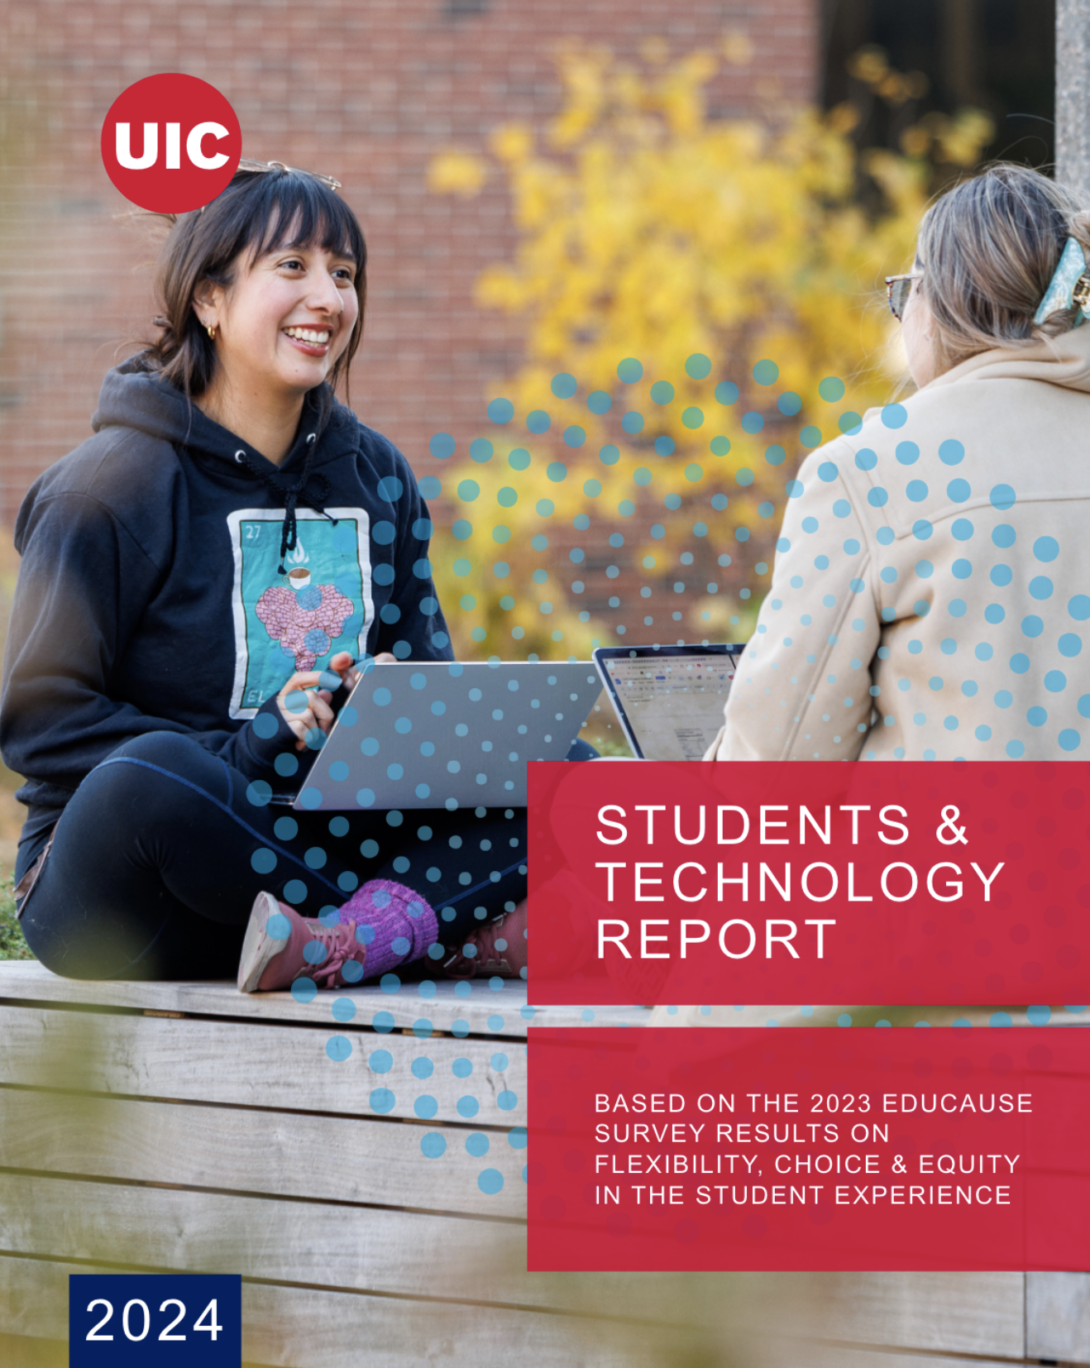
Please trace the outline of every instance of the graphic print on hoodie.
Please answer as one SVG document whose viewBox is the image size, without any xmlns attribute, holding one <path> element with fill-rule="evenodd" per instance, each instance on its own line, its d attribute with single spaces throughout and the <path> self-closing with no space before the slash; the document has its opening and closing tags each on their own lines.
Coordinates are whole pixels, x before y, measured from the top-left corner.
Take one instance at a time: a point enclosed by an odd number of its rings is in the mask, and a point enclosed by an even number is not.
<svg viewBox="0 0 1090 1368">
<path fill-rule="evenodd" d="M 298 527 L 296 548 L 285 554 L 286 579 L 279 571 L 283 517 L 272 510 L 243 509 L 227 516 L 234 558 L 233 610 L 236 642 L 236 668 L 231 703 L 231 717 L 251 717 L 266 699 L 278 692 L 288 674 L 324 668 L 333 655 L 346 650 L 357 658 L 365 651 L 367 635 L 374 617 L 369 550 L 370 518 L 361 508 L 327 508 L 324 516 L 308 509 L 296 511 Z"/>
</svg>

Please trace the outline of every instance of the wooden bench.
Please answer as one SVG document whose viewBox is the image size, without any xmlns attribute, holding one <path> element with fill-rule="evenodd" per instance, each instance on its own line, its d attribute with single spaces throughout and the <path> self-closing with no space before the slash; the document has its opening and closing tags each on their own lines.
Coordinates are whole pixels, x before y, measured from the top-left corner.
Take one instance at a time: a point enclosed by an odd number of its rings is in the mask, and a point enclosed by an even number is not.
<svg viewBox="0 0 1090 1368">
<path fill-rule="evenodd" d="M 1090 1279 L 1084 1275 L 529 1275 L 525 1272 L 526 1032 L 528 1021 L 554 1025 L 647 1024 L 645 1009 L 527 1008 L 523 984 L 440 983 L 430 999 L 409 983 L 392 995 L 372 986 L 298 1002 L 288 993 L 247 996 L 224 984 L 83 984 L 56 978 L 34 962 L 0 964 L 0 1359 L 11 1365 L 64 1363 L 69 1272 L 126 1269 L 242 1272 L 246 1362 L 312 1368 L 432 1363 L 498 1368 L 519 1354 L 536 1368 L 578 1364 L 617 1368 L 679 1362 L 683 1353 L 722 1352 L 706 1361 L 766 1363 L 774 1339 L 795 1338 L 786 1362 L 852 1368 L 945 1368 L 1053 1359 L 1090 1364 Z"/>
</svg>

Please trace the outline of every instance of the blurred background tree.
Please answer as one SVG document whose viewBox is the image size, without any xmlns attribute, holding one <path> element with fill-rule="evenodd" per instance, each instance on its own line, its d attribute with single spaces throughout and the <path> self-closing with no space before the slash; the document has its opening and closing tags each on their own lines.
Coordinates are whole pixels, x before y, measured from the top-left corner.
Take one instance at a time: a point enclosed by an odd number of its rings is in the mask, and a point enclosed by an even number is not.
<svg viewBox="0 0 1090 1368">
<path fill-rule="evenodd" d="M 432 453 L 452 460 L 441 486 L 453 506 L 452 534 L 432 548 L 439 585 L 461 654 L 586 656 L 594 644 L 747 638 L 768 579 L 784 502 L 796 488 L 794 473 L 809 449 L 857 427 L 866 408 L 888 402 L 903 367 L 897 330 L 884 301 L 883 276 L 906 269 L 928 195 L 951 168 L 971 168 L 993 133 L 989 116 L 971 108 L 903 127 L 898 148 L 857 148 L 858 107 L 847 101 L 826 112 L 768 110 L 761 122 L 711 120 L 703 91 L 721 64 L 746 60 L 734 37 L 726 37 L 718 54 L 704 50 L 672 60 L 663 42 L 646 44 L 642 68 L 616 61 L 606 49 L 571 46 L 559 59 L 565 99 L 541 146 L 530 128 L 514 123 L 495 131 L 486 149 L 450 150 L 432 161 L 428 181 L 434 193 L 473 196 L 497 173 L 506 181 L 521 239 L 514 259 L 489 266 L 477 279 L 478 302 L 525 320 L 526 362 L 487 406 L 489 427 L 458 460 L 449 435 L 433 437 Z M 854 75 L 879 99 L 901 103 L 923 92 L 925 78 L 893 72 L 879 50 L 867 49 L 852 57 Z"/>
</svg>

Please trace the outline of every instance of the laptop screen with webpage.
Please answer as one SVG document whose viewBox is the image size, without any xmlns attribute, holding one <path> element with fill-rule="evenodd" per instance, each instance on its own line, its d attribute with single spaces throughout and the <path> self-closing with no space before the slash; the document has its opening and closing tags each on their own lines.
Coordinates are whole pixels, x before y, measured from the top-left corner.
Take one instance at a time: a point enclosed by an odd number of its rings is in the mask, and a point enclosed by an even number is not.
<svg viewBox="0 0 1090 1368">
<path fill-rule="evenodd" d="M 743 646 L 734 644 L 704 646 L 604 648 L 594 651 L 595 662 L 633 752 L 639 757 L 654 760 L 700 760 L 723 725 L 724 707 Z"/>
</svg>

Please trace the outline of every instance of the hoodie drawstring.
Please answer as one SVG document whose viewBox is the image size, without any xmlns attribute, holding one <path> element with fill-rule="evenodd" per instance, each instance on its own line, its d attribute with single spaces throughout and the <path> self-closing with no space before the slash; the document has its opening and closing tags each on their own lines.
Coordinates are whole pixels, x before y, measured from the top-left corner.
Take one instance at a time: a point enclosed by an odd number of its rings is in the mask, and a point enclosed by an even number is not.
<svg viewBox="0 0 1090 1368">
<path fill-rule="evenodd" d="M 331 486 L 327 477 L 320 473 L 312 476 L 311 472 L 318 434 L 312 433 L 306 437 L 307 452 L 301 476 L 294 484 L 286 486 L 251 460 L 245 450 L 236 451 L 234 460 L 284 501 L 285 514 L 280 549 L 279 575 L 286 574 L 284 561 L 287 554 L 296 548 L 298 541 L 296 506 L 299 500 L 336 525 L 337 521 L 322 506 L 330 494 Z M 317 498 L 312 498 L 304 491 L 312 478 L 318 487 Z"/>
</svg>

